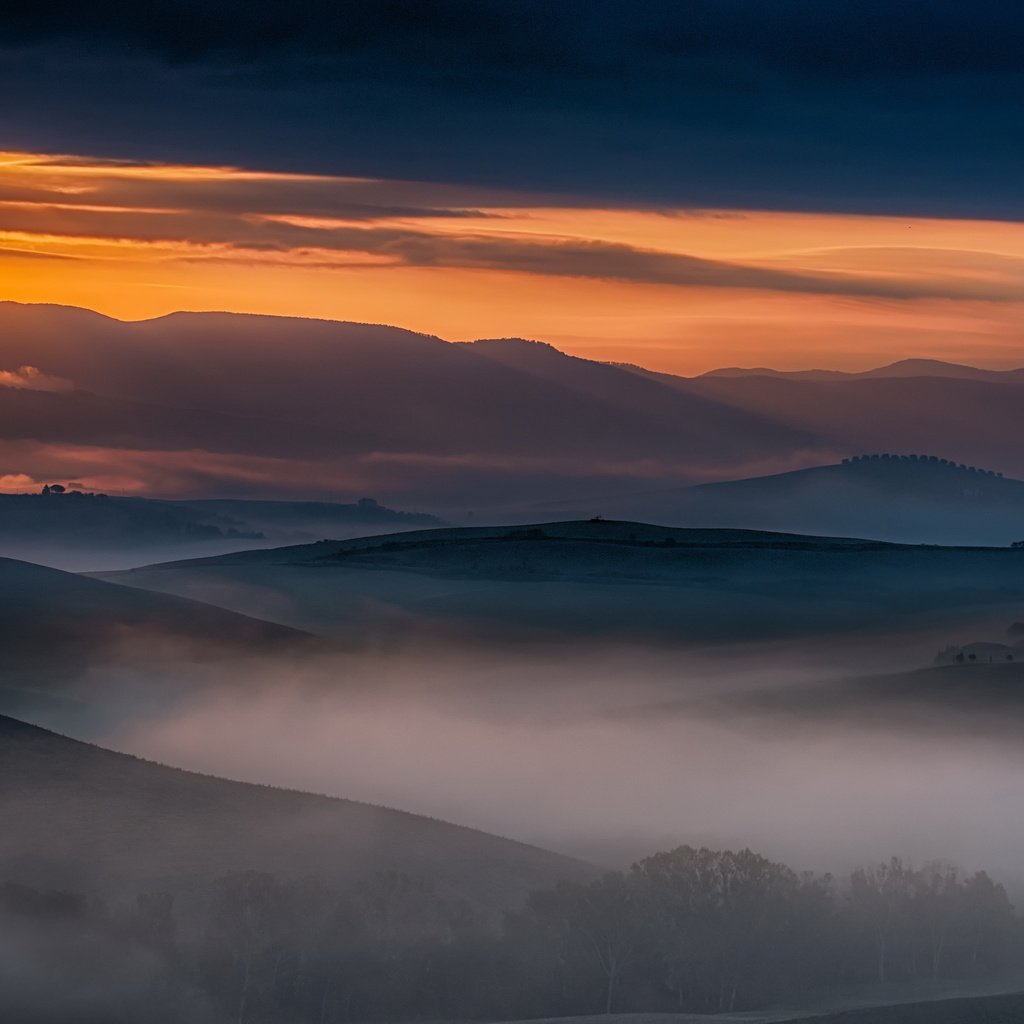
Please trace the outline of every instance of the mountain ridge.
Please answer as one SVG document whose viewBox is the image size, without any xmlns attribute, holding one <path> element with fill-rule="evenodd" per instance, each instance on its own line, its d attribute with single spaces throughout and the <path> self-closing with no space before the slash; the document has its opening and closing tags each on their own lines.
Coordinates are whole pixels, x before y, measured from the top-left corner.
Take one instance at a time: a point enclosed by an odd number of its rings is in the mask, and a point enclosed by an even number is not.
<svg viewBox="0 0 1024 1024">
<path fill-rule="evenodd" d="M 767 367 L 723 367 L 710 370 L 689 379 L 699 379 L 703 377 L 725 377 L 766 376 L 810 380 L 870 379 L 930 376 L 991 380 L 1008 379 L 1018 380 L 1024 379 L 1024 367 L 1001 369 L 985 368 L 930 358 L 911 357 L 859 371 L 818 368 L 791 370 L 780 370 Z"/>
<path fill-rule="evenodd" d="M 883 376 L 927 375 L 929 370 L 943 376 L 954 376 L 959 372 L 992 376 L 1024 377 L 1024 366 L 1005 368 L 980 367 L 930 357 L 906 357 L 862 370 L 848 370 L 820 367 L 785 370 L 769 367 L 722 366 L 690 375 L 657 370 L 631 363 L 597 360 L 567 352 L 548 341 L 517 336 L 483 337 L 462 341 L 452 341 L 430 333 L 383 322 L 342 320 L 334 318 L 223 310 L 175 310 L 155 316 L 136 319 L 122 319 L 86 307 L 59 303 L 36 303 L 0 299 L 0 315 L 11 310 L 22 311 L 37 310 L 41 312 L 126 325 L 141 325 L 184 320 L 205 321 L 224 320 L 323 325 L 339 327 L 377 329 L 426 341 L 478 349 L 499 349 L 504 346 L 547 350 L 573 360 L 607 366 L 636 369 L 648 373 L 690 380 L 716 376 L 760 376 L 803 377 L 810 380 L 811 375 L 826 375 L 830 378 L 861 378 Z"/>
<path fill-rule="evenodd" d="M 858 374 L 832 371 L 739 375 L 730 370 L 688 377 L 571 355 L 543 342 L 512 338 L 453 342 L 384 325 L 227 313 L 185 313 L 139 322 L 117 321 L 71 307 L 38 307 L 0 303 L 0 367 L 31 366 L 63 382 L 61 390 L 0 389 L 0 454 L 36 474 L 29 452 L 44 445 L 48 463 L 59 459 L 66 468 L 44 472 L 68 479 L 128 468 L 132 484 L 174 496 L 213 490 L 289 497 L 315 480 L 324 499 L 357 485 L 395 507 L 422 506 L 450 520 L 462 511 L 483 509 L 492 521 L 570 486 L 582 497 L 666 483 L 681 485 L 821 464 L 863 450 L 941 450 L 960 463 L 1003 463 L 1006 470 L 1024 476 L 1024 454 L 1015 440 L 1024 429 L 1024 372 L 965 368 L 936 361 L 905 361 Z M 91 446 L 109 453 L 80 467 L 75 454 Z"/>
</svg>

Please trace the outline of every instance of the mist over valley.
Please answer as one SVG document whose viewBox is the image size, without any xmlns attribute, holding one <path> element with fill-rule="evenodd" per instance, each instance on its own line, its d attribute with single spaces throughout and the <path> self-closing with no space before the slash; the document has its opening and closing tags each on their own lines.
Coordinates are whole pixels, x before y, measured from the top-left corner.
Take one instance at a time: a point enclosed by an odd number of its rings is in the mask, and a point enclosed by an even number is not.
<svg viewBox="0 0 1024 1024">
<path fill-rule="evenodd" d="M 500 0 L 105 0 L 76 4 L 5 4 L 0 40 L 0 1024 L 1017 1024 L 1024 1019 L 1024 154 L 1024 8 L 1003 2 Z"/>
</svg>

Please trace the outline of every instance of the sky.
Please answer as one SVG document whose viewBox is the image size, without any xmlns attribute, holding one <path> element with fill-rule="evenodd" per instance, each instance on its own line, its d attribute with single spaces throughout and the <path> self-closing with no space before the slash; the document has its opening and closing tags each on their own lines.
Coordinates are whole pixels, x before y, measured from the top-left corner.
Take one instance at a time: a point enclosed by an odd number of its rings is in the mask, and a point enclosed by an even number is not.
<svg viewBox="0 0 1024 1024">
<path fill-rule="evenodd" d="M 1024 299 L 1024 234 L 1021 211 L 1024 13 L 1004 3 L 707 0 L 703 2 L 375 0 L 203 4 L 160 0 L 151 4 L 12 4 L 0 29 L 0 299 L 80 305 L 124 319 L 144 319 L 179 309 L 244 311 L 393 324 L 455 340 L 515 336 L 547 340 L 573 354 L 690 374 L 725 365 L 860 368 L 915 355 L 1000 367 L 1024 365 L 1019 325 Z"/>
</svg>

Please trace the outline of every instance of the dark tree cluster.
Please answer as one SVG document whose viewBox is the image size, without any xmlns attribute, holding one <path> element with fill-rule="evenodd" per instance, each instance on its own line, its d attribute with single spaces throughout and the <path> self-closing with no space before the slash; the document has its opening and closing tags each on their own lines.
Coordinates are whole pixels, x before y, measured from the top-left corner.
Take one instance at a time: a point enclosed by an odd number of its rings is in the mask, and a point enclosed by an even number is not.
<svg viewBox="0 0 1024 1024">
<path fill-rule="evenodd" d="M 21 975 L 8 993 L 23 991 L 27 1022 L 51 1020 L 38 1007 L 75 1008 L 76 1021 L 165 1021 L 338 1024 L 366 1021 L 513 1019 L 613 1012 L 716 1012 L 754 1008 L 828 986 L 987 977 L 1011 970 L 1020 951 L 1020 927 L 1003 888 L 983 873 L 968 875 L 938 863 L 917 870 L 896 859 L 857 871 L 841 886 L 830 876 L 801 875 L 758 854 L 682 847 L 587 883 L 566 883 L 538 892 L 500 923 L 482 920 L 466 906 L 443 899 L 428 884 L 402 874 L 383 873 L 346 894 L 312 881 L 293 882 L 249 870 L 226 876 L 180 909 L 166 892 L 141 895 L 130 906 L 110 907 L 80 896 L 10 884 L 0 887 L 0 936 L 19 951 Z M 41 1003 L 33 983 L 48 995 Z"/>
<path fill-rule="evenodd" d="M 953 867 L 938 864 L 916 870 L 896 860 L 856 871 L 843 887 L 831 876 L 800 875 L 749 850 L 735 852 L 684 847 L 643 860 L 625 874 L 612 874 L 591 885 L 569 884 L 532 896 L 526 910 L 509 918 L 504 940 L 531 959 L 521 985 L 539 996 L 533 1005 L 517 1008 L 519 1017 L 606 1012 L 718 1012 L 755 1008 L 811 990 L 862 982 L 977 977 L 1007 969 L 1017 949 L 1019 927 L 1004 890 L 984 873 L 964 876 Z"/>
<path fill-rule="evenodd" d="M 952 469 L 973 474 L 996 478 L 1003 478 L 1003 472 L 982 469 L 971 465 L 959 464 L 951 460 L 932 455 L 916 454 L 873 453 L 852 456 L 841 461 L 845 465 L 878 462 L 890 462 L 915 463 L 946 467 Z"/>
</svg>

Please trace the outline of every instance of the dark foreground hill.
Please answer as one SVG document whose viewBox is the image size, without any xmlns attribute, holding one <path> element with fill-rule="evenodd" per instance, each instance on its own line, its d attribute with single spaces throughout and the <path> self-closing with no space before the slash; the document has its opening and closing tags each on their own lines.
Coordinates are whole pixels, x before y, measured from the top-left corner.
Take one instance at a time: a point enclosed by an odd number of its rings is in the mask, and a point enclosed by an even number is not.
<svg viewBox="0 0 1024 1024">
<path fill-rule="evenodd" d="M 302 628 L 358 639 L 386 635 L 391 643 L 407 632 L 428 639 L 449 636 L 581 638 L 676 643 L 733 643 L 802 636 L 819 637 L 839 631 L 914 628 L 986 612 L 1014 622 L 1024 604 L 1024 550 L 913 546 L 760 531 L 677 529 L 630 522 L 576 521 L 511 527 L 436 530 L 252 552 L 155 566 L 107 576 L 121 583 L 213 601 L 252 615 L 261 615 Z"/>
<path fill-rule="evenodd" d="M 461 898 L 492 912 L 513 905 L 528 891 L 562 879 L 585 876 L 591 870 L 577 861 L 489 834 L 408 813 L 345 800 L 224 780 L 159 765 L 67 738 L 0 715 L 0 876 L 26 884 L 105 893 L 133 893 L 159 889 L 187 893 L 226 873 L 256 869 L 294 880 L 314 875 L 332 886 L 347 887 L 382 872 L 399 871 L 432 884 L 446 897 Z"/>
<path fill-rule="evenodd" d="M 848 459 L 839 464 L 814 467 L 780 474 L 606 499 L 603 504 L 612 515 L 643 513 L 663 521 L 696 526 L 714 526 L 860 536 L 901 543 L 1008 545 L 1024 536 L 1024 481 L 1009 479 L 995 472 L 963 465 L 934 456 L 878 454 Z"/>
</svg>

